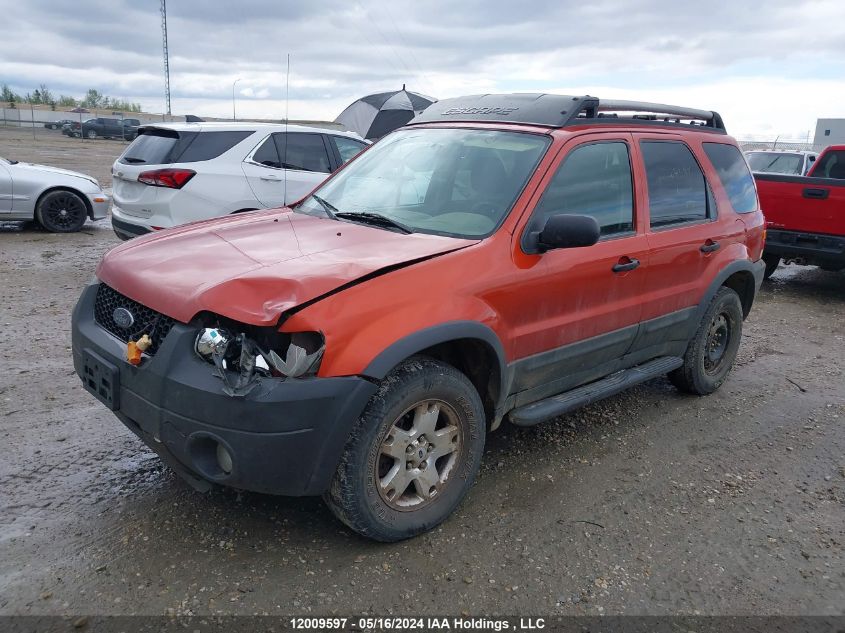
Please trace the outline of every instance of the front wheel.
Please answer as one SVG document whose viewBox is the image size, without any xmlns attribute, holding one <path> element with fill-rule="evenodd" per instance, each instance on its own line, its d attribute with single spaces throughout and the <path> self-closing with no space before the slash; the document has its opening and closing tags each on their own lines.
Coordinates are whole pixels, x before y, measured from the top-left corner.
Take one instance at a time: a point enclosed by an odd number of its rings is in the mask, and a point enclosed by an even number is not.
<svg viewBox="0 0 845 633">
<path fill-rule="evenodd" d="M 66 233 L 79 231 L 85 223 L 88 214 L 86 204 L 79 195 L 67 190 L 57 190 L 47 194 L 39 201 L 36 211 L 36 220 L 49 232 Z"/>
<path fill-rule="evenodd" d="M 86 137 L 89 139 L 96 139 L 97 137 L 97 132 L 94 130 L 88 130 L 86 133 Z"/>
<path fill-rule="evenodd" d="M 734 290 L 723 286 L 718 291 L 708 307 L 693 338 L 689 343 L 683 359 L 683 365 L 669 374 L 670 381 L 680 390 L 698 395 L 705 395 L 716 391 L 725 380 L 735 361 L 742 336 L 743 314 L 740 298 Z"/>
<path fill-rule="evenodd" d="M 337 517 L 356 532 L 378 541 L 391 542 L 409 538 L 431 529 L 447 518 L 467 493 L 480 467 L 486 428 L 484 410 L 479 394 L 466 376 L 450 365 L 429 358 L 415 357 L 401 364 L 384 379 L 353 428 L 329 490 L 324 496 L 326 503 Z"/>
</svg>

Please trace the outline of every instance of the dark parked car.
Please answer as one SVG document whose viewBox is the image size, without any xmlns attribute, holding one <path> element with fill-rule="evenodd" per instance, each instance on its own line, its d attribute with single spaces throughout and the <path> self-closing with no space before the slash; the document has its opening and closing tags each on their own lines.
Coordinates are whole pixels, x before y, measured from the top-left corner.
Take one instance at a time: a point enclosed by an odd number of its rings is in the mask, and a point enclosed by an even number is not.
<svg viewBox="0 0 845 633">
<path fill-rule="evenodd" d="M 62 134 L 72 137 L 76 136 L 77 137 L 81 136 L 80 131 L 81 125 L 79 121 L 72 121 L 67 123 L 62 126 Z M 96 119 L 88 119 L 83 123 L 88 123 L 93 121 Z"/>
<path fill-rule="evenodd" d="M 139 119 L 131 119 L 105 118 L 99 117 L 83 122 L 81 126 L 77 123 L 72 127 L 73 131 L 73 135 L 78 137 L 83 135 L 87 138 L 92 139 L 99 137 L 112 138 L 123 138 L 130 141 L 136 137 L 140 123 Z"/>
<path fill-rule="evenodd" d="M 67 124 L 71 124 L 74 122 L 69 119 L 62 119 L 62 120 L 50 122 L 46 122 L 44 125 L 45 128 L 50 129 L 54 129 L 59 130 L 63 128 Z"/>
</svg>

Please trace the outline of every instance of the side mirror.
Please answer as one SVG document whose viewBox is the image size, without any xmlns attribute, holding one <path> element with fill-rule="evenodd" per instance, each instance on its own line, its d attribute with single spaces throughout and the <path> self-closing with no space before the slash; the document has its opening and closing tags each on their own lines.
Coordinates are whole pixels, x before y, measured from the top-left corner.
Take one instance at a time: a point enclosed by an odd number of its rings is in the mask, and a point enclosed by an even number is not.
<svg viewBox="0 0 845 633">
<path fill-rule="evenodd" d="M 558 214 L 550 216 L 542 230 L 536 234 L 535 242 L 537 253 L 555 249 L 584 247 L 591 246 L 598 242 L 600 235 L 600 228 L 594 217 L 583 215 Z"/>
</svg>

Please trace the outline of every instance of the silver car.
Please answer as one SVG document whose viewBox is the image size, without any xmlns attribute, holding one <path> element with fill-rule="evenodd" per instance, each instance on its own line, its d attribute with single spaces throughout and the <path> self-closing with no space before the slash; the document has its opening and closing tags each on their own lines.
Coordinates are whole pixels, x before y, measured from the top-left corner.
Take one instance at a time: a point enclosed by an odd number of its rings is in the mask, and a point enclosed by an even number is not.
<svg viewBox="0 0 845 633">
<path fill-rule="evenodd" d="M 47 166 L 21 162 L 0 158 L 0 220 L 36 220 L 47 230 L 53 232 L 77 232 L 89 217 L 94 220 L 107 218 L 111 198 L 102 190 L 96 179 L 81 173 Z"/>
</svg>

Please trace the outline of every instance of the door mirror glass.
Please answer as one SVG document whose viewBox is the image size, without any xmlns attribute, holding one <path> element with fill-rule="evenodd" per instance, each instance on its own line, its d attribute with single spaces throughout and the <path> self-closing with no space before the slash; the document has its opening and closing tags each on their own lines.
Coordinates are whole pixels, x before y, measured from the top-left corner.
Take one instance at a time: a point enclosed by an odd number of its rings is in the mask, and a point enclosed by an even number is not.
<svg viewBox="0 0 845 633">
<path fill-rule="evenodd" d="M 537 250 L 542 253 L 548 250 L 591 246 L 598 242 L 600 235 L 600 226 L 594 217 L 585 215 L 557 214 L 549 216 L 544 226 L 537 236 Z"/>
</svg>

